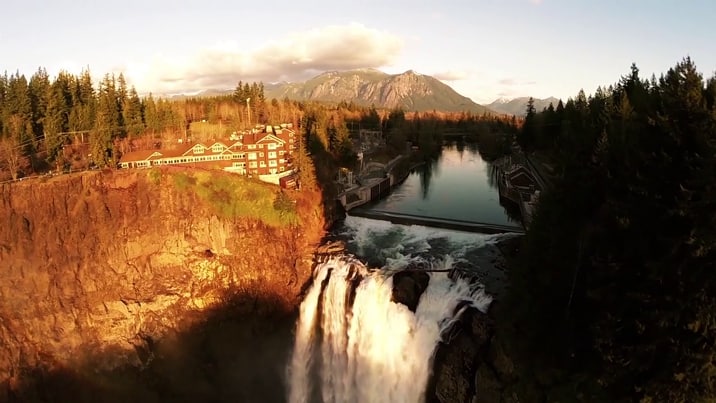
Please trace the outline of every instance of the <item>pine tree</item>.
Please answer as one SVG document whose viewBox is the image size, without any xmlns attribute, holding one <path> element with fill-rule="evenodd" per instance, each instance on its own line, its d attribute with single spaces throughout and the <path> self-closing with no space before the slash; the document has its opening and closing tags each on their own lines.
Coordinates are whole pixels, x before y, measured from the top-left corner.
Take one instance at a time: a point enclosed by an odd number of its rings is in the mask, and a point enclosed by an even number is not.
<svg viewBox="0 0 716 403">
<path fill-rule="evenodd" d="M 2 121 L 3 119 L 3 136 L 11 138 L 11 141 L 16 141 L 22 152 L 23 158 L 34 155 L 36 143 L 34 137 L 32 123 L 32 107 L 28 84 L 24 75 L 17 74 L 10 76 L 3 106 Z"/>
<path fill-rule="evenodd" d="M 116 81 L 114 77 L 106 74 L 99 86 L 95 124 L 90 136 L 90 149 L 93 163 L 100 167 L 105 167 L 113 161 L 112 146 L 114 138 L 120 136 L 120 115 L 118 106 L 116 88 Z"/>
<path fill-rule="evenodd" d="M 120 73 L 117 78 L 116 83 L 116 91 L 115 95 L 118 113 L 118 124 L 119 124 L 117 136 L 122 138 L 126 137 L 127 133 L 125 117 L 126 116 L 125 109 L 129 101 L 129 93 L 127 88 L 127 84 L 125 79 L 123 73 Z"/>
<path fill-rule="evenodd" d="M 37 146 L 39 141 L 44 137 L 43 120 L 47 112 L 48 102 L 50 91 L 50 81 L 46 70 L 40 68 L 30 79 L 28 87 L 30 99 L 33 131 L 33 140 Z"/>
<path fill-rule="evenodd" d="M 388 116 L 385 123 L 385 131 L 387 140 L 387 144 L 394 152 L 401 153 L 405 150 L 407 138 L 405 113 L 401 108 L 396 108 L 391 111 Z"/>
<path fill-rule="evenodd" d="M 73 79 L 68 73 L 61 71 L 51 86 L 48 91 L 48 102 L 46 115 L 43 119 L 43 126 L 45 142 L 45 146 L 47 151 L 47 161 L 51 163 L 55 162 L 60 154 L 63 146 L 67 141 L 67 135 L 65 134 L 69 129 L 69 119 L 71 108 Z M 62 168 L 58 165 L 58 169 Z"/>
<path fill-rule="evenodd" d="M 146 126 L 153 134 L 157 133 L 160 129 L 160 118 L 157 111 L 157 105 L 151 92 L 147 97 L 143 99 L 144 118 Z"/>
<path fill-rule="evenodd" d="M 523 127 L 517 138 L 519 145 L 526 150 L 531 150 L 536 145 L 537 137 L 537 113 L 534 104 L 534 97 L 529 97 L 526 108 L 526 114 Z"/>
<path fill-rule="evenodd" d="M 95 125 L 97 99 L 96 98 L 91 76 L 89 70 L 86 68 L 74 82 L 74 87 L 72 93 L 72 99 L 69 123 L 70 131 L 79 132 L 77 139 L 86 141 L 88 137 L 87 134 Z"/>
<path fill-rule="evenodd" d="M 127 97 L 124 102 L 122 109 L 122 119 L 127 135 L 131 137 L 136 137 L 142 133 L 144 129 L 144 125 L 142 113 L 142 103 L 133 85 L 132 86 Z"/>
</svg>

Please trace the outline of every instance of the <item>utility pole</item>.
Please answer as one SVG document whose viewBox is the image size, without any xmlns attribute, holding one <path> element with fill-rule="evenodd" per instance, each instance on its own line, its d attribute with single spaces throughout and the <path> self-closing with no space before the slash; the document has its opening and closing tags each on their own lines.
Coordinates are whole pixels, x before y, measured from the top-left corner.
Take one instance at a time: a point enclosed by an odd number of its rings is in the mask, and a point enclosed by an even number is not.
<svg viewBox="0 0 716 403">
<path fill-rule="evenodd" d="M 249 129 L 251 129 L 251 119 L 250 102 L 250 98 L 248 98 L 246 99 L 247 109 L 247 113 L 249 125 Z"/>
</svg>

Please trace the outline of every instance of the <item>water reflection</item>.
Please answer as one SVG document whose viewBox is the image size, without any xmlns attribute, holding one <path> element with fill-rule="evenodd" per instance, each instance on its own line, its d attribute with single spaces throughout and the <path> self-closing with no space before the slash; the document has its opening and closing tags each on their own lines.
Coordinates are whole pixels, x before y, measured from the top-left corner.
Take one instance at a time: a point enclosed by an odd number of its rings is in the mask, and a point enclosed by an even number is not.
<svg viewBox="0 0 716 403">
<path fill-rule="evenodd" d="M 462 160 L 464 156 L 465 146 L 465 142 L 461 139 L 457 141 L 456 140 L 455 145 L 456 149 L 458 152 L 460 156 L 461 161 Z"/>
<path fill-rule="evenodd" d="M 488 185 L 493 189 L 497 189 L 498 180 L 502 172 L 500 168 L 496 165 L 488 162 L 485 169 L 487 178 Z"/>
<path fill-rule="evenodd" d="M 515 217 L 502 206 L 497 188 L 497 173 L 493 166 L 482 159 L 475 144 L 455 141 L 444 145 L 439 158 L 427 162 L 413 171 L 405 181 L 386 198 L 366 208 L 370 210 L 440 219 L 457 220 L 497 225 L 520 226 L 520 217 Z"/>
<path fill-rule="evenodd" d="M 439 156 L 438 159 L 428 161 L 420 167 L 420 181 L 422 197 L 423 199 L 427 199 L 429 195 L 430 187 L 430 183 L 434 173 L 438 175 L 438 161 L 440 158 Z"/>
</svg>

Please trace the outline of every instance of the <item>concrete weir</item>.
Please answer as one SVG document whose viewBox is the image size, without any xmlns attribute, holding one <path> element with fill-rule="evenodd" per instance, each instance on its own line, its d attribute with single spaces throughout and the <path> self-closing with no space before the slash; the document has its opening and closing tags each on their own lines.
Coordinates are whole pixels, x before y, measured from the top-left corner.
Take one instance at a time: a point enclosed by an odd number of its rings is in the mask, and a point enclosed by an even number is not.
<svg viewBox="0 0 716 403">
<path fill-rule="evenodd" d="M 394 224 L 409 225 L 417 225 L 447 229 L 460 231 L 481 233 L 488 234 L 511 233 L 524 233 L 524 229 L 517 226 L 509 226 L 460 220 L 449 219 L 419 216 L 410 214 L 396 213 L 377 210 L 358 209 L 350 210 L 350 215 L 360 217 L 389 221 Z"/>
</svg>

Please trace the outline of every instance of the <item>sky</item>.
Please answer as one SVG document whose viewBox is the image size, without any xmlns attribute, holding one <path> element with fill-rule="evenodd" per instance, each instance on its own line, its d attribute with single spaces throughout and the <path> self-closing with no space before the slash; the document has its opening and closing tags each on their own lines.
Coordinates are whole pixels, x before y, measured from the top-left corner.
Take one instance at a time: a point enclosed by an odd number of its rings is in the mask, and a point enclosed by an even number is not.
<svg viewBox="0 0 716 403">
<path fill-rule="evenodd" d="M 598 86 L 616 83 L 635 62 L 644 78 L 663 73 L 689 55 L 707 79 L 716 71 L 716 0 L 446 0 L 442 1 L 366 0 L 357 1 L 179 0 L 29 0 L 6 2 L 3 6 L 0 28 L 0 71 L 25 74 L 28 78 L 42 66 L 53 78 L 61 69 L 76 74 L 88 68 L 97 82 L 104 74 L 121 72 L 140 94 L 193 93 L 205 89 L 233 89 L 239 81 L 301 81 L 325 71 L 374 68 L 393 74 L 410 70 L 437 77 L 463 95 L 483 104 L 497 99 L 521 96 L 571 98 L 581 89 L 592 94 Z"/>
</svg>

